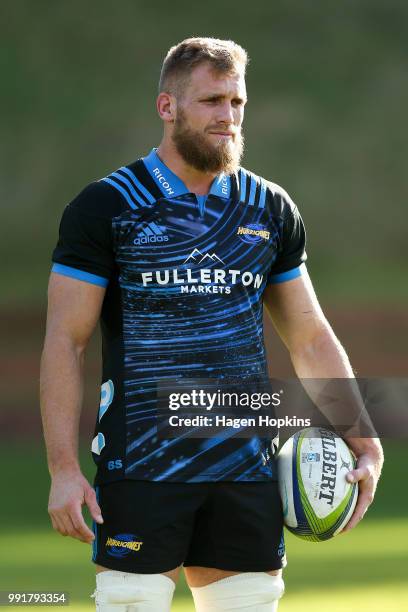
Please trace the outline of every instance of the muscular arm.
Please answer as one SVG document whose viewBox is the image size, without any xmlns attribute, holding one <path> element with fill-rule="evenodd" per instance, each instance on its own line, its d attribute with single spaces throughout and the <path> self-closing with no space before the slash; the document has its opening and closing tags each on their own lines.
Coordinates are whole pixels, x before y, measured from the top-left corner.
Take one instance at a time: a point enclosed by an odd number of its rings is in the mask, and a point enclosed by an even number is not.
<svg viewBox="0 0 408 612">
<path fill-rule="evenodd" d="M 88 542 L 93 539 L 93 535 L 84 522 L 81 510 L 82 503 L 87 504 L 95 521 L 100 514 L 94 491 L 81 473 L 78 456 L 78 433 L 83 391 L 83 366 L 86 347 L 99 318 L 104 297 L 105 288 L 58 274 L 51 273 L 48 292 L 48 309 L 46 333 L 41 362 L 40 389 L 41 412 L 51 483 L 49 510 L 54 528 L 64 535 L 69 535 Z"/>
<path fill-rule="evenodd" d="M 277 331 L 288 350 L 297 376 L 301 379 L 336 378 L 354 378 L 353 371 L 345 351 L 334 333 L 319 304 L 306 269 L 303 275 L 293 280 L 268 286 L 264 294 L 264 305 Z M 358 503 L 352 517 L 347 526 L 347 530 L 355 526 L 362 517 L 373 499 L 383 462 L 383 452 L 379 438 L 367 438 L 349 437 L 345 439 L 358 457 L 357 468 L 348 474 L 348 481 L 359 481 L 360 494 Z"/>
<path fill-rule="evenodd" d="M 336 337 L 319 304 L 306 268 L 303 275 L 293 280 L 268 286 L 264 294 L 264 305 L 279 335 L 289 351 L 294 368 L 299 378 L 346 378 L 355 377 L 345 351 Z"/>
</svg>

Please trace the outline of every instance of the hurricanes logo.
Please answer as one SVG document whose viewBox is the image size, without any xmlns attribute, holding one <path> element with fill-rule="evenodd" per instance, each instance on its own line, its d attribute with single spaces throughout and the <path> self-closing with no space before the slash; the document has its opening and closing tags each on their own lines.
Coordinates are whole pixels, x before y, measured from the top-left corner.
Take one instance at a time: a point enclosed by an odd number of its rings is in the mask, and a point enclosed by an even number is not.
<svg viewBox="0 0 408 612">
<path fill-rule="evenodd" d="M 166 242 L 170 239 L 162 230 L 157 224 L 152 221 L 144 224 L 144 226 L 137 236 L 133 241 L 135 245 L 155 243 Z"/>
<path fill-rule="evenodd" d="M 255 223 L 256 224 L 249 224 L 245 226 L 239 226 L 237 230 L 237 234 L 242 241 L 251 244 L 260 244 L 263 240 L 267 241 L 270 237 L 270 233 L 264 225 L 259 224 Z"/>
<path fill-rule="evenodd" d="M 138 537 L 133 534 L 119 534 L 113 537 L 108 537 L 105 545 L 107 549 L 107 554 L 113 557 L 117 558 L 121 558 L 126 556 L 133 552 L 139 552 L 143 543 L 144 542 L 134 539 Z"/>
</svg>

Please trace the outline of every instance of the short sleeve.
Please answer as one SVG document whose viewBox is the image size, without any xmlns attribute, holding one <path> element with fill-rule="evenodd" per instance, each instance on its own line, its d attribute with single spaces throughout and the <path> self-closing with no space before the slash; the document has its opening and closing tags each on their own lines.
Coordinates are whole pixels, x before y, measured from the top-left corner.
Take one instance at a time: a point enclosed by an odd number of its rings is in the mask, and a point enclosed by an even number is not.
<svg viewBox="0 0 408 612">
<path fill-rule="evenodd" d="M 293 279 L 301 275 L 304 269 L 303 265 L 307 258 L 305 249 L 306 241 L 306 233 L 303 221 L 297 207 L 293 204 L 287 211 L 283 221 L 282 229 L 281 242 L 277 258 L 275 260 L 268 276 L 268 283 L 274 284 Z"/>
<path fill-rule="evenodd" d="M 115 268 L 112 234 L 112 219 L 118 212 L 118 203 L 115 193 L 109 186 L 98 181 L 87 186 L 64 210 L 59 227 L 59 239 L 52 255 L 52 272 L 57 273 L 104 287 L 108 285 Z"/>
</svg>

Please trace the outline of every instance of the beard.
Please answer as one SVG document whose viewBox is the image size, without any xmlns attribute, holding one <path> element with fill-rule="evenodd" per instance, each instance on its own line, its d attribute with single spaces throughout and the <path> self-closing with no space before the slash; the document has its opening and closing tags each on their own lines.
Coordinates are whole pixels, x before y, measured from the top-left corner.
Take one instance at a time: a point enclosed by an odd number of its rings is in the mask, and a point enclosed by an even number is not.
<svg viewBox="0 0 408 612">
<path fill-rule="evenodd" d="M 183 110 L 179 108 L 174 124 L 172 139 L 178 152 L 187 164 L 199 171 L 204 172 L 231 174 L 238 170 L 244 149 L 244 138 L 240 128 L 234 135 L 233 139 L 227 140 L 222 139 L 216 144 L 212 144 L 204 134 L 189 127 Z"/>
</svg>

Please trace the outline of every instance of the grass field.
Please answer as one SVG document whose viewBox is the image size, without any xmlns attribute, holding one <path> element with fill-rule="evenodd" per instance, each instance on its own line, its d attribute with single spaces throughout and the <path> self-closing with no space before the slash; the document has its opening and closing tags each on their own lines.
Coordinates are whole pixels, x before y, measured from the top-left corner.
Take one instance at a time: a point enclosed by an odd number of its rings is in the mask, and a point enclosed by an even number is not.
<svg viewBox="0 0 408 612">
<path fill-rule="evenodd" d="M 302 611 L 329 610 L 371 611 L 403 612 L 408 609 L 408 590 L 407 579 L 408 557 L 407 547 L 408 537 L 408 523 L 405 519 L 385 520 L 367 520 L 354 531 L 329 542 L 320 544 L 304 543 L 291 536 L 287 536 L 288 562 L 285 578 L 287 593 L 281 603 L 281 609 L 290 612 L 297 610 L 301 604 Z M 49 530 L 38 530 L 19 533 L 12 532 L 2 536 L 1 589 L 68 591 L 72 610 L 91 610 L 94 602 L 89 597 L 94 588 L 93 567 L 89 564 L 90 547 L 68 538 L 63 539 Z M 193 610 L 192 602 L 186 583 L 182 579 L 177 587 L 173 610 L 179 612 Z"/>
<path fill-rule="evenodd" d="M 405 483 L 406 450 L 403 443 L 389 442 L 385 445 L 386 462 L 375 503 L 362 523 L 353 531 L 324 543 L 302 542 L 290 534 L 286 537 L 288 565 L 285 571 L 286 593 L 279 610 L 290 612 L 301 609 L 305 612 L 317 610 L 335 612 L 345 610 L 363 612 L 402 612 L 408 610 L 408 545 L 407 490 L 400 484 Z M 91 547 L 70 538 L 64 538 L 51 529 L 46 511 L 49 485 L 42 447 L 30 445 L 19 447 L 3 442 L 0 453 L 0 462 L 10 468 L 3 471 L 3 490 L 7 492 L 1 506 L 0 535 L 0 590 L 52 590 L 69 592 L 71 611 L 93 610 L 93 601 L 90 596 L 94 588 L 94 569 L 90 559 Z M 177 587 L 172 611 L 185 612 L 193 609 L 191 595 L 182 578 Z M 81 454 L 81 464 L 86 475 L 91 478 L 93 467 L 87 452 L 83 450 Z"/>
</svg>

